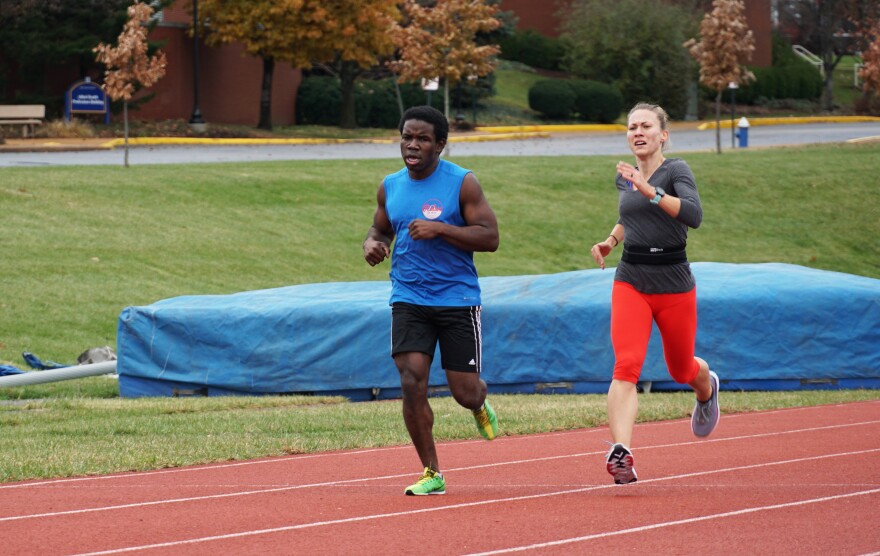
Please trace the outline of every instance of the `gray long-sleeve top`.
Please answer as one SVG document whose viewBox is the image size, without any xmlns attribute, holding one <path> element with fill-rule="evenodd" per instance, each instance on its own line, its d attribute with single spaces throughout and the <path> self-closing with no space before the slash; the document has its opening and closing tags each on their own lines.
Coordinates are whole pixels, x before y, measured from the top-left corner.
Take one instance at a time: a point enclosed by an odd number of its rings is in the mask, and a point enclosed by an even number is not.
<svg viewBox="0 0 880 556">
<path fill-rule="evenodd" d="M 685 161 L 678 158 L 670 158 L 665 160 L 649 179 L 650 184 L 681 200 L 680 212 L 676 218 L 671 217 L 660 207 L 652 203 L 640 193 L 632 190 L 620 174 L 615 179 L 619 197 L 619 224 L 624 226 L 625 244 L 646 247 L 660 247 L 667 248 L 686 244 L 688 228 L 698 228 L 702 221 L 702 208 L 693 173 Z M 616 270 L 615 279 L 631 284 L 637 291 L 650 294 L 663 293 L 681 293 L 689 291 L 696 285 L 688 263 L 665 265 L 651 265 L 627 263 L 620 260 Z"/>
</svg>

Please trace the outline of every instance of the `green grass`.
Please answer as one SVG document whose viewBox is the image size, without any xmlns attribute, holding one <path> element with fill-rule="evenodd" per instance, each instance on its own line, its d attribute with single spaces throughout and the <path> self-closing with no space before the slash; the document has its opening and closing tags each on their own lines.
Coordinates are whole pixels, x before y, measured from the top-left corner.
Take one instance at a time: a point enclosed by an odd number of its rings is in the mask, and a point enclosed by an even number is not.
<svg viewBox="0 0 880 556">
<path fill-rule="evenodd" d="M 101 474 L 333 450 L 402 445 L 409 442 L 401 417 L 400 401 L 349 403 L 337 398 L 283 396 L 279 397 L 189 398 L 158 398 L 127 400 L 61 399 L 28 401 L 10 405 L 0 403 L 0 482 L 39 478 Z M 491 398 L 500 420 L 501 435 L 516 435 L 606 425 L 604 395 L 496 395 Z M 723 393 L 724 414 L 788 407 L 880 399 L 880 391 L 815 391 L 811 392 Z M 470 415 L 449 397 L 431 399 L 435 415 L 435 436 L 438 441 L 479 438 Z M 644 395 L 639 403 L 641 422 L 687 418 L 693 406 L 693 394 L 670 393 Z M 602 441 L 584 449 L 599 451 L 607 449 Z"/>
<path fill-rule="evenodd" d="M 838 106 L 847 111 L 851 111 L 856 102 L 862 94 L 861 89 L 854 84 L 854 65 L 860 61 L 852 56 L 845 56 L 838 64 L 834 71 L 832 86 L 832 92 L 834 103 Z"/>
<path fill-rule="evenodd" d="M 38 169 L 15 168 L 3 170 L 0 257 L 5 263 L 0 314 L 3 330 L 0 362 L 19 364 L 24 350 L 61 363 L 72 362 L 85 348 L 114 344 L 116 320 L 122 309 L 184 294 L 220 294 L 306 283 L 387 279 L 388 265 L 372 269 L 361 259 L 360 244 L 371 221 L 379 179 L 399 166 L 395 160 L 338 162 L 334 161 L 143 166 L 136 169 L 62 167 Z M 698 178 L 705 209 L 705 225 L 691 235 L 689 254 L 694 261 L 783 262 L 880 278 L 880 217 L 880 189 L 870 185 L 880 144 L 735 151 L 719 156 L 703 152 L 686 156 Z M 498 216 L 503 239 L 497 253 L 476 255 L 481 275 L 546 274 L 592 267 L 588 247 L 606 236 L 616 217 L 616 197 L 610 187 L 617 157 L 500 157 L 458 160 L 476 171 Z"/>
<path fill-rule="evenodd" d="M 531 112 L 528 102 L 528 91 L 531 86 L 538 81 L 545 78 L 534 72 L 512 69 L 500 69 L 495 71 L 496 79 L 496 95 L 492 98 L 495 102 L 522 110 L 527 112 Z"/>
<path fill-rule="evenodd" d="M 495 72 L 496 79 L 495 86 L 495 96 L 482 100 L 477 115 L 477 123 L 481 126 L 516 125 L 535 125 L 547 121 L 539 114 L 529 108 L 528 95 L 529 88 L 536 82 L 547 77 L 543 76 L 527 66 L 519 63 L 502 60 Z M 552 120 L 553 124 L 569 123 L 569 120 Z M 582 123 L 584 122 L 570 119 L 570 123 Z M 471 112 L 465 111 L 467 117 L 471 119 Z"/>
<path fill-rule="evenodd" d="M 360 244 L 370 223 L 379 179 L 400 166 L 397 160 L 354 160 L 164 166 L 15 168 L 0 170 L 1 258 L 5 262 L 0 300 L 0 363 L 22 365 L 21 352 L 30 351 L 45 359 L 70 363 L 86 348 L 115 343 L 116 321 L 122 309 L 184 294 L 220 294 L 305 283 L 387 279 L 388 267 L 370 268 L 362 259 Z M 318 450 L 407 443 L 398 402 L 355 404 L 315 397 L 119 400 L 112 379 L 94 378 L 0 390 L 0 480 L 85 474 Z M 687 154 L 697 177 L 706 213 L 702 228 L 690 234 L 689 255 L 693 261 L 783 262 L 880 278 L 880 190 L 872 185 L 880 144 L 860 144 Z M 513 157 L 454 159 L 476 172 L 499 219 L 502 242 L 497 253 L 476 255 L 481 275 L 546 274 L 593 267 L 589 246 L 606 236 L 617 216 L 612 180 L 617 157 Z M 601 424 L 604 404 L 603 396 L 501 396 L 496 402 L 508 435 Z M 796 393 L 727 396 L 734 411 L 878 397 L 878 392 Z M 645 420 L 684 417 L 689 409 L 689 395 L 647 395 L 639 418 Z M 446 399 L 437 399 L 438 439 L 473 437 L 471 422 Z M 332 419 L 343 419 L 344 427 L 334 427 Z"/>
</svg>

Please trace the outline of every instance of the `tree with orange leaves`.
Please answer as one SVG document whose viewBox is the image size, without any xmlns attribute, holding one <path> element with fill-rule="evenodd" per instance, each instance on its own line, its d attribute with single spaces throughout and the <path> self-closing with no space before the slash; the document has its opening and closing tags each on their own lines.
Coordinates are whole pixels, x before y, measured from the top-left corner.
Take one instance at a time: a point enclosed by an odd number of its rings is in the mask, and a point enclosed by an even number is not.
<svg viewBox="0 0 880 556">
<path fill-rule="evenodd" d="M 749 61 L 755 48 L 753 33 L 749 30 L 745 17 L 745 8 L 743 0 L 714 0 L 712 11 L 705 15 L 700 26 L 700 40 L 690 39 L 683 44 L 700 65 L 700 82 L 716 92 L 716 136 L 717 152 L 721 154 L 720 121 L 722 92 L 732 83 L 739 85 L 754 81 L 754 75 L 743 66 Z"/>
<path fill-rule="evenodd" d="M 880 18 L 878 18 L 870 25 L 866 25 L 863 34 L 865 38 L 866 45 L 862 53 L 863 66 L 859 71 L 859 76 L 863 83 L 863 91 L 867 101 L 872 96 L 875 98 L 880 98 Z"/>
<path fill-rule="evenodd" d="M 356 7 L 351 3 L 316 0 L 199 0 L 200 24 L 204 26 L 207 45 L 236 42 L 243 45 L 246 53 L 263 59 L 263 77 L 261 86 L 259 128 L 271 130 L 271 95 L 272 79 L 275 61 L 289 61 L 294 67 L 308 69 L 315 63 L 334 62 L 347 63 L 346 70 L 377 64 L 379 56 L 390 54 L 394 49 L 388 32 L 398 13 L 396 0 L 361 0 Z M 347 80 L 343 75 L 343 115 L 350 109 L 350 120 L 354 122 L 354 79 Z"/>
<path fill-rule="evenodd" d="M 199 16 L 200 34 L 208 45 L 239 43 L 243 46 L 246 54 L 260 58 L 263 62 L 258 128 L 272 130 L 271 99 L 275 61 L 286 61 L 297 67 L 310 68 L 313 45 L 325 32 L 326 11 L 322 9 L 319 2 L 312 0 L 199 0 Z"/>
<path fill-rule="evenodd" d="M 414 81 L 439 78 L 444 82 L 444 98 L 445 116 L 449 119 L 449 87 L 465 79 L 473 81 L 492 72 L 500 49 L 497 45 L 479 45 L 476 40 L 477 34 L 490 32 L 501 26 L 501 21 L 495 17 L 498 11 L 497 6 L 488 4 L 483 0 L 437 0 L 434 6 L 424 6 L 417 0 L 404 0 L 402 10 L 409 22 L 405 25 L 397 25 L 393 32 L 393 37 L 400 56 L 389 64 L 402 81 Z"/>
<path fill-rule="evenodd" d="M 324 3 L 329 19 L 333 22 L 330 26 L 332 32 L 325 34 L 321 46 L 324 52 L 315 52 L 314 60 L 339 77 L 341 89 L 341 108 L 340 126 L 344 128 L 356 128 L 355 97 L 355 81 L 360 74 L 378 64 L 380 58 L 390 56 L 394 50 L 394 45 L 390 31 L 400 17 L 397 0 L 360 0 L 355 10 L 345 3 Z"/>
<path fill-rule="evenodd" d="M 150 87 L 164 75 L 167 61 L 164 52 L 159 51 L 153 56 L 148 55 L 147 25 L 153 12 L 153 7 L 137 1 L 127 9 L 128 19 L 118 39 L 116 48 L 102 43 L 93 49 L 96 54 L 96 60 L 106 66 L 104 88 L 107 94 L 114 100 L 123 100 L 125 144 L 124 166 L 128 168 L 128 104 L 138 85 Z"/>
</svg>

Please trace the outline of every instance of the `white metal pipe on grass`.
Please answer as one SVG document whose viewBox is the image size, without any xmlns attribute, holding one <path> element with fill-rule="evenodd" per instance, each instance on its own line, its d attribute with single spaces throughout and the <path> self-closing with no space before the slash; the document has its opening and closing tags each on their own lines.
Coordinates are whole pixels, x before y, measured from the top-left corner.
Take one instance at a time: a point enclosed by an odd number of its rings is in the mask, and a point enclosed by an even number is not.
<svg viewBox="0 0 880 556">
<path fill-rule="evenodd" d="M 116 360 L 97 363 L 71 366 L 55 369 L 39 371 L 35 371 L 0 377 L 0 387 L 12 387 L 44 383 L 108 374 L 116 372 Z"/>
</svg>

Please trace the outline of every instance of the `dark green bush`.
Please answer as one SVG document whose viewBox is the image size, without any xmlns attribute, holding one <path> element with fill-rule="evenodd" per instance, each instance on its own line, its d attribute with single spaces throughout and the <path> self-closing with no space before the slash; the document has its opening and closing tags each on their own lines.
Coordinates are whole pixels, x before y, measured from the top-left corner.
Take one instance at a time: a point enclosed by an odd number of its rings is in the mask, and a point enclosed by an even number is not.
<svg viewBox="0 0 880 556">
<path fill-rule="evenodd" d="M 566 81 L 575 93 L 573 109 L 579 114 L 580 118 L 586 121 L 602 123 L 612 123 L 618 119 L 624 107 L 624 101 L 623 96 L 615 86 L 591 80 L 578 79 Z"/>
<path fill-rule="evenodd" d="M 303 79 L 300 85 L 297 97 L 296 112 L 297 123 L 304 125 L 317 125 L 338 126 L 340 122 L 341 100 L 340 82 L 337 78 L 326 76 L 310 76 Z M 355 101 L 356 123 L 359 127 L 397 128 L 401 115 L 393 77 L 379 80 L 359 80 L 355 87 Z M 399 86 L 404 109 L 414 106 L 423 105 L 427 102 L 427 93 L 416 83 L 404 83 Z M 443 91 L 439 90 L 431 93 L 431 105 L 443 111 Z"/>
<path fill-rule="evenodd" d="M 745 104 L 765 103 L 772 100 L 790 99 L 814 101 L 820 98 L 822 89 L 822 77 L 817 68 L 795 54 L 790 43 L 778 33 L 774 33 L 772 47 L 773 66 L 766 68 L 750 68 L 757 80 L 740 88 L 736 93 L 736 101 Z M 707 92 L 707 97 L 714 97 L 714 93 Z M 724 93 L 726 99 L 729 93 Z"/>
<path fill-rule="evenodd" d="M 529 29 L 525 30 L 517 30 L 513 34 L 500 38 L 498 42 L 501 49 L 501 57 L 507 60 L 517 61 L 532 67 L 554 70 L 559 70 L 561 60 L 565 51 L 564 43 L 559 39 L 545 36 L 534 30 Z"/>
<path fill-rule="evenodd" d="M 821 96 L 823 83 L 821 75 L 815 66 L 802 62 L 786 67 L 786 80 L 790 82 L 792 87 L 792 98 L 812 100 L 818 100 Z"/>
<path fill-rule="evenodd" d="M 821 76 L 815 67 L 804 61 L 796 60 L 785 66 L 776 66 L 768 68 L 753 68 L 752 71 L 757 79 L 753 82 L 740 88 L 737 92 L 737 101 L 746 104 L 752 104 L 765 101 L 769 99 L 785 99 L 816 100 L 821 97 L 822 81 Z"/>
<path fill-rule="evenodd" d="M 360 81 L 356 99 L 361 103 L 357 106 L 358 125 L 362 127 L 397 128 L 401 115 L 394 78 L 387 78 L 380 80 L 366 80 Z M 404 110 L 414 106 L 424 105 L 427 101 L 427 95 L 420 85 L 415 83 L 399 84 L 400 94 Z M 439 110 L 443 111 L 443 90 L 433 91 L 430 100 L 431 105 Z"/>
<path fill-rule="evenodd" d="M 296 105 L 296 123 L 303 125 L 315 125 L 338 126 L 340 122 L 340 111 L 341 97 L 340 82 L 338 78 L 327 76 L 312 76 L 303 79 L 298 89 Z"/>
<path fill-rule="evenodd" d="M 362 80 L 357 83 L 355 97 L 357 126 L 362 127 L 393 128 L 397 126 L 400 116 L 393 81 L 389 79 L 382 80 Z"/>
<path fill-rule="evenodd" d="M 549 118 L 561 119 L 567 117 L 573 112 L 576 95 L 569 83 L 564 80 L 556 79 L 544 79 L 536 82 L 531 86 L 528 92 L 529 107 Z"/>
</svg>

